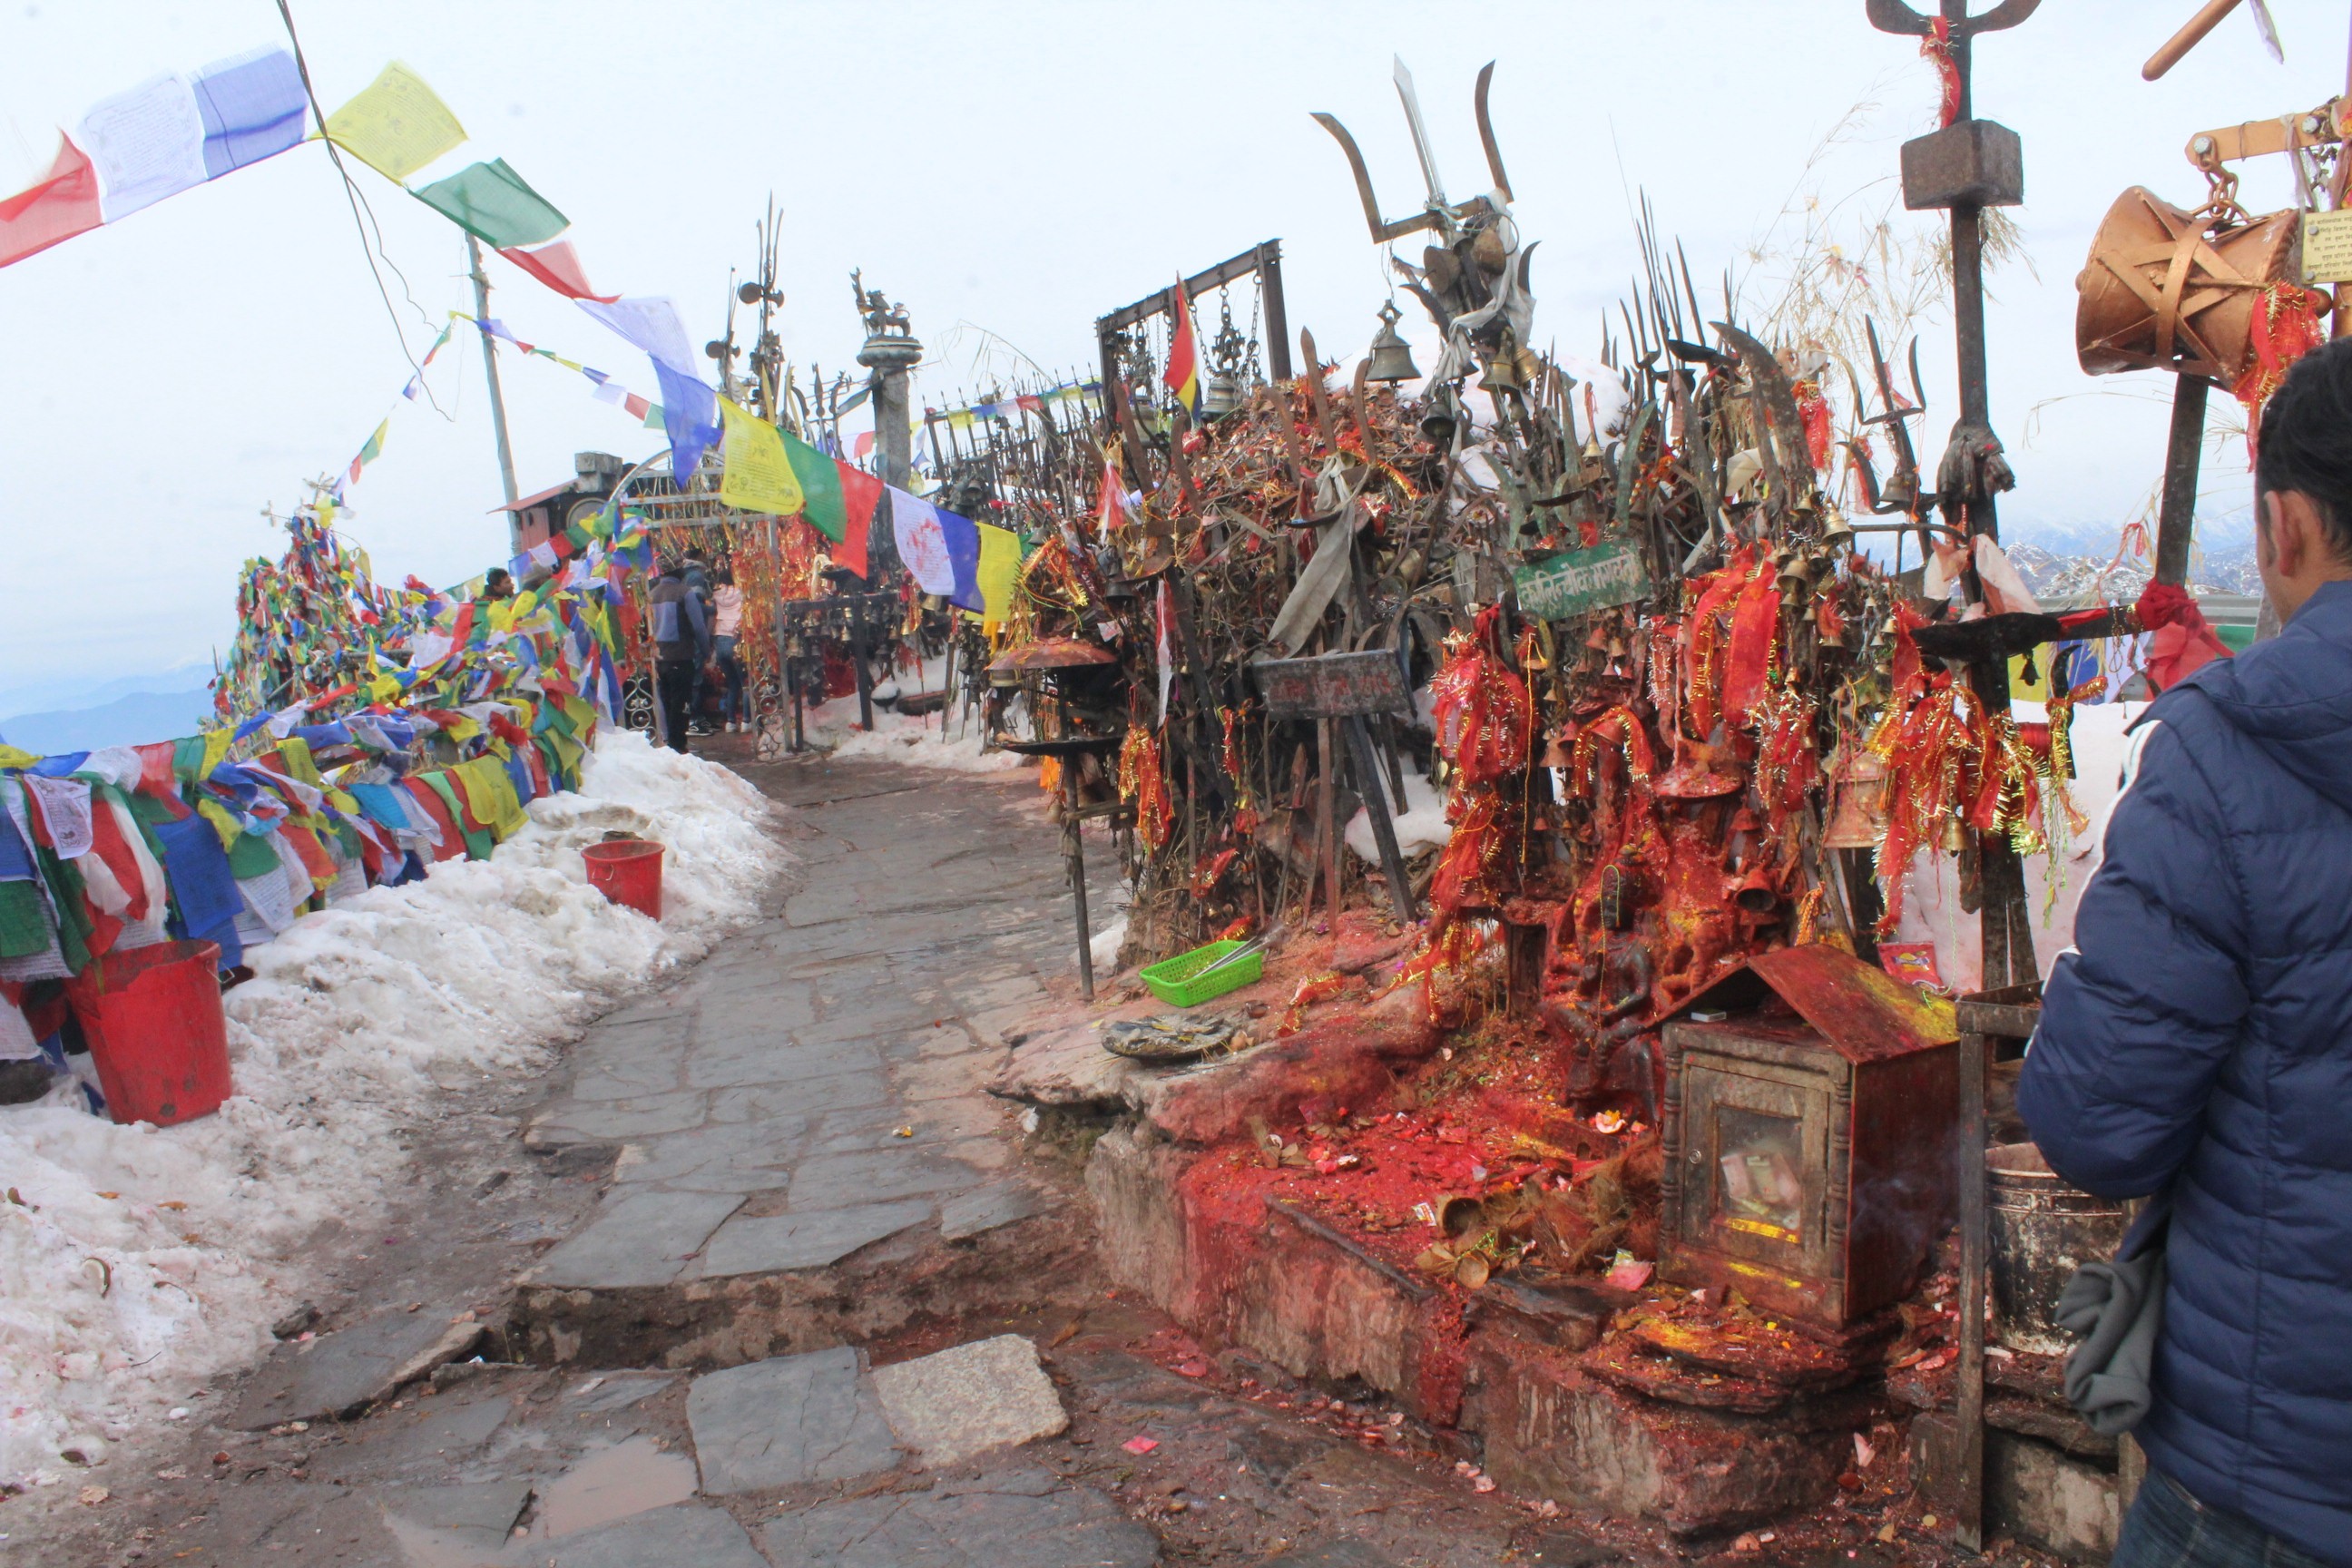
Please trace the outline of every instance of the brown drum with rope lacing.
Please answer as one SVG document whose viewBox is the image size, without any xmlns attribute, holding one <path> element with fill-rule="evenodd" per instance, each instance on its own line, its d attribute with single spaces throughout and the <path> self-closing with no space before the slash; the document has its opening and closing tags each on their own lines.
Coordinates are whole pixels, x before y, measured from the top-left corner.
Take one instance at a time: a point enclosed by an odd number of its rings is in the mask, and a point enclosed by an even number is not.
<svg viewBox="0 0 2352 1568">
<path fill-rule="evenodd" d="M 2300 282 L 2300 214 L 2291 209 L 2252 219 L 2236 211 L 2188 211 L 2135 185 L 2116 200 L 2095 234 L 2087 264 L 2078 277 L 2077 346 L 2079 362 L 2085 374 L 2103 374 L 2139 369 L 2164 369 L 2207 377 L 2225 388 L 2234 385 L 2255 362 L 2251 322 L 2263 289 L 2281 282 Z"/>
</svg>

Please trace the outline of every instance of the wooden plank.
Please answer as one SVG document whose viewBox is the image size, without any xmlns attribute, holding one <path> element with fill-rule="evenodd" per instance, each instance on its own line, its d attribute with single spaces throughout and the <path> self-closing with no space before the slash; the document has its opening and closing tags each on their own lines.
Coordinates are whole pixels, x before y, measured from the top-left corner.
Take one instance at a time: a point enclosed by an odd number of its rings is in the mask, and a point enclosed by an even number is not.
<svg viewBox="0 0 2352 1568">
<path fill-rule="evenodd" d="M 1410 700 L 1396 654 L 1386 649 L 1362 652 L 1328 654 L 1298 658 L 1260 661 L 1249 666 L 1267 703 L 1267 717 L 1276 721 L 1334 718 L 1410 711 Z"/>
</svg>

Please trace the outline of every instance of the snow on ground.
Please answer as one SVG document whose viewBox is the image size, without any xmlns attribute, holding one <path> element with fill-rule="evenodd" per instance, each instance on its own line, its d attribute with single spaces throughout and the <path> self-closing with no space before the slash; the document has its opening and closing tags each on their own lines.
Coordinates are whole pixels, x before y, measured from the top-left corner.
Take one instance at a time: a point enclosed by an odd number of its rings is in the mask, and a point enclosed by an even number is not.
<svg viewBox="0 0 2352 1568">
<path fill-rule="evenodd" d="M 1028 760 L 1007 752 L 982 752 L 983 726 L 977 715 L 967 720 L 958 717 L 959 703 L 922 719 L 902 714 L 878 701 L 874 705 L 874 731 L 859 729 L 859 702 L 854 693 L 806 710 L 804 723 L 808 740 L 842 758 L 870 757 L 959 772 L 989 773 L 1009 771 L 1028 764 Z M 874 689 L 879 698 L 894 698 L 901 692 L 936 691 L 944 685 L 945 658 L 925 659 L 919 671 L 908 670 Z"/>
<path fill-rule="evenodd" d="M 271 1343 L 268 1326 L 299 1299 L 317 1247 L 341 1226 L 362 1234 L 403 1177 L 395 1131 L 444 1085 L 545 1067 L 552 1047 L 614 1004 L 757 917 L 760 895 L 787 858 L 763 827 L 768 801 L 727 769 L 650 746 L 642 735 L 607 730 L 586 766 L 581 791 L 530 803 L 530 822 L 485 862 L 447 861 L 421 884 L 374 889 L 307 918 L 248 957 L 257 977 L 226 996 L 236 1095 L 216 1115 L 169 1129 L 112 1126 L 56 1096 L 36 1105 L 0 1109 L 0 1483 L 49 1484 L 70 1473 L 67 1448 L 94 1461 L 188 1402 L 209 1376 L 247 1364 Z M 621 828 L 667 845 L 661 924 L 610 904 L 587 886 L 580 849 Z"/>
</svg>

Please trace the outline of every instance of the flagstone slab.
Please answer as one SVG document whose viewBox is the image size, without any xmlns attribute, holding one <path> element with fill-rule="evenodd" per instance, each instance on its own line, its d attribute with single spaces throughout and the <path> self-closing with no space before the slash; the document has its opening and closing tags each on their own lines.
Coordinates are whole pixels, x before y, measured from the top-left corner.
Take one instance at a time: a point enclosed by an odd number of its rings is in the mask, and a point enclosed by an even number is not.
<svg viewBox="0 0 2352 1568">
<path fill-rule="evenodd" d="M 873 1243 L 930 1219 L 933 1210 L 929 1200 L 871 1204 L 828 1211 L 798 1212 L 778 1216 L 733 1216 L 719 1228 L 705 1249 L 700 1272 L 705 1279 L 826 1267 Z"/>
<path fill-rule="evenodd" d="M 685 1063 L 687 1083 L 698 1089 L 793 1082 L 814 1078 L 881 1069 L 881 1055 L 871 1043 L 851 1042 L 822 1046 L 805 1045 L 782 1035 L 757 1040 L 740 1040 L 698 1047 Z"/>
<path fill-rule="evenodd" d="M 740 1525 L 723 1510 L 703 1504 L 680 1504 L 656 1510 L 533 1547 L 530 1560 L 534 1567 L 542 1557 L 550 1568 L 771 1568 Z"/>
<path fill-rule="evenodd" d="M 1150 1527 L 1126 1516 L 1105 1497 L 1086 1488 L 1068 1485 L 1044 1470 L 1024 1469 L 1003 1476 L 935 1486 L 929 1493 L 889 1495 L 824 1504 L 782 1516 L 763 1527 L 761 1540 L 772 1563 L 800 1568 L 1150 1568 L 1160 1561 L 1160 1542 Z"/>
<path fill-rule="evenodd" d="M 911 1146 L 856 1152 L 808 1156 L 800 1163 L 787 1189 L 789 1205 L 795 1212 L 845 1208 L 856 1204 L 961 1191 L 980 1184 L 981 1174 L 968 1163 L 930 1150 Z"/>
<path fill-rule="evenodd" d="M 305 1342 L 285 1342 L 275 1346 L 244 1393 L 234 1424 L 242 1429 L 257 1429 L 290 1421 L 328 1418 L 387 1394 L 394 1377 L 450 1331 L 451 1311 L 446 1309 L 414 1311 L 387 1311 Z"/>
<path fill-rule="evenodd" d="M 982 1453 L 1066 1430 L 1068 1416 L 1030 1340 L 1008 1333 L 877 1369 L 872 1377 L 891 1430 L 932 1469 L 956 1465 Z"/>
<path fill-rule="evenodd" d="M 481 1552 L 496 1552 L 506 1545 L 509 1532 L 530 1499 L 533 1485 L 526 1479 L 514 1479 L 475 1483 L 407 1489 L 393 1492 L 383 1500 L 386 1511 L 413 1525 L 440 1532 L 450 1538 L 450 1544 Z"/>
<path fill-rule="evenodd" d="M 891 1099 L 889 1081 L 881 1070 L 837 1073 L 777 1084 L 748 1085 L 709 1090 L 709 1122 L 772 1121 L 777 1118 L 882 1104 Z"/>
<path fill-rule="evenodd" d="M 538 1274 L 538 1283 L 563 1288 L 601 1289 L 660 1285 L 673 1281 L 712 1233 L 745 1201 L 742 1194 L 653 1190 L 609 1194 L 589 1224 L 547 1254 Z"/>
<path fill-rule="evenodd" d="M 944 1239 L 957 1240 L 977 1236 L 1040 1213 L 1040 1202 L 1034 1191 L 1023 1183 L 997 1182 L 945 1201 L 940 1206 L 940 1234 Z"/>
<path fill-rule="evenodd" d="M 599 1102 L 573 1102 L 541 1118 L 531 1129 L 542 1141 L 605 1141 L 635 1138 L 681 1131 L 698 1124 L 709 1116 L 710 1098 L 700 1090 L 676 1090 Z"/>
<path fill-rule="evenodd" d="M 751 1363 L 703 1375 L 688 1390 L 687 1411 L 705 1494 L 719 1495 L 770 1489 L 824 1480 L 848 1480 L 897 1468 L 900 1458 L 878 1398 L 853 1348 L 843 1346 Z"/>
</svg>

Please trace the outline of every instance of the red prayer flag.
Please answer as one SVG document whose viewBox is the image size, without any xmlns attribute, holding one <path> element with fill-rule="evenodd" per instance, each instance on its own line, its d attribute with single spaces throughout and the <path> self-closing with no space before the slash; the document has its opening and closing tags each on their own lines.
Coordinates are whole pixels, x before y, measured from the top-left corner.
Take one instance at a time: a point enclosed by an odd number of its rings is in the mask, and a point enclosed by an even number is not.
<svg viewBox="0 0 2352 1568">
<path fill-rule="evenodd" d="M 572 299 L 611 304 L 621 297 L 596 294 L 585 277 L 584 269 L 569 240 L 558 240 L 533 250 L 513 247 L 500 248 L 500 255 L 557 292 Z"/>
<path fill-rule="evenodd" d="M 1168 362 L 1162 378 L 1164 384 L 1197 419 L 1200 397 L 1197 354 L 1190 301 L 1181 277 L 1171 289 L 1170 309 L 1171 321 Z"/>
<path fill-rule="evenodd" d="M 868 576 L 868 533 L 873 517 L 882 498 L 884 484 L 881 479 L 836 459 L 845 510 L 845 537 L 831 552 L 835 563 L 850 569 L 862 578 Z"/>
<path fill-rule="evenodd" d="M 59 151 L 47 174 L 38 183 L 0 203 L 0 266 L 9 265 L 102 224 L 99 184 L 91 161 L 68 138 L 61 136 Z"/>
</svg>

